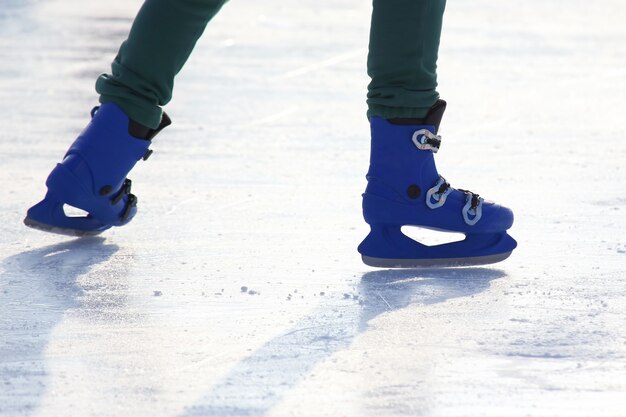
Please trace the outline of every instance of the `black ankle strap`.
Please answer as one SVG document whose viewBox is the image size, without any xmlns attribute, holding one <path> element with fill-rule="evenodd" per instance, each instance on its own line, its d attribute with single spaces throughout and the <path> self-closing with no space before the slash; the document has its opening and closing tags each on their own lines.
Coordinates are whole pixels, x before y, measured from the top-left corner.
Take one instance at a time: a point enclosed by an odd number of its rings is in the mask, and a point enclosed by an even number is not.
<svg viewBox="0 0 626 417">
<path fill-rule="evenodd" d="M 128 130 L 129 134 L 134 137 L 140 139 L 150 140 L 154 138 L 158 133 L 166 127 L 170 125 L 172 122 L 168 115 L 164 112 L 160 123 L 157 129 L 152 129 L 141 124 L 131 119 L 129 123 Z"/>
<path fill-rule="evenodd" d="M 439 131 L 439 127 L 444 113 L 446 108 L 447 103 L 443 100 L 439 99 L 429 110 L 427 114 L 424 118 L 396 118 L 388 119 L 389 122 L 396 125 L 411 125 L 422 126 L 426 125 L 435 127 L 435 132 Z"/>
</svg>

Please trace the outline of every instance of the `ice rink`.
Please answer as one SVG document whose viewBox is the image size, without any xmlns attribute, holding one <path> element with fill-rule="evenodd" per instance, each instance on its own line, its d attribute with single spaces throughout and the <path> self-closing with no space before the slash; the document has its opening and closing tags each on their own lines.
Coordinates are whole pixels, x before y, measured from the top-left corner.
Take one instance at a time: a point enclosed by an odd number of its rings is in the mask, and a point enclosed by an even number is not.
<svg viewBox="0 0 626 417">
<path fill-rule="evenodd" d="M 438 170 L 455 186 L 468 189 L 513 208 L 517 218 L 511 233 L 520 245 L 507 261 L 490 267 L 457 269 L 377 270 L 363 265 L 355 248 L 368 231 L 360 212 L 369 152 L 369 127 L 365 116 L 366 58 L 371 1 L 340 0 L 232 0 L 210 25 L 177 82 L 173 101 L 166 109 L 175 123 L 155 139 L 153 156 L 130 174 L 141 209 L 131 225 L 103 233 L 102 238 L 72 239 L 36 231 L 21 225 L 26 209 L 44 196 L 46 176 L 87 121 L 97 98 L 93 90 L 96 75 L 107 70 L 142 1 L 136 0 L 0 0 L 0 357 L 0 416 L 81 417 L 227 417 L 231 416 L 304 417 L 553 417 L 623 417 L 626 413 L 626 4 L 623 0 L 448 1 L 439 64 L 440 94 L 450 103 L 442 125 L 443 147 L 437 155 Z M 430 242 L 439 238 L 416 230 L 413 235 Z"/>
</svg>

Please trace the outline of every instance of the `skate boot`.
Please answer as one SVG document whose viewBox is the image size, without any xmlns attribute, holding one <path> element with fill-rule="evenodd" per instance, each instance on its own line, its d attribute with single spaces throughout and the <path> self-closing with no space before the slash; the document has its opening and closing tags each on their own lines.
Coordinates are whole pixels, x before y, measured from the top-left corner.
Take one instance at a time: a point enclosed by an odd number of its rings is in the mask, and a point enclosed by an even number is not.
<svg viewBox="0 0 626 417">
<path fill-rule="evenodd" d="M 155 130 L 149 129 L 130 120 L 122 110 L 114 103 L 107 103 L 93 109 L 91 122 L 70 147 L 61 163 L 57 164 L 48 177 L 46 183 L 48 191 L 44 199 L 28 210 L 24 223 L 30 227 L 54 233 L 73 236 L 89 236 L 96 235 L 113 226 L 120 226 L 129 222 L 137 212 L 137 197 L 131 193 L 131 181 L 125 177 L 139 159 L 146 160 L 152 152 L 148 149 L 152 139 L 158 132 L 171 123 L 170 119 L 164 113 L 161 125 Z M 87 212 L 86 216 L 67 216 L 64 210 L 64 204 Z"/>
<path fill-rule="evenodd" d="M 510 209 L 485 200 L 478 195 L 469 191 L 454 188 L 437 172 L 433 155 L 440 148 L 441 140 L 437 133 L 446 103 L 440 99 L 430 110 L 427 116 L 416 125 L 414 121 L 400 120 L 390 121 L 376 117 L 371 118 L 371 159 L 367 176 L 368 184 L 363 197 L 363 212 L 365 220 L 371 227 L 371 231 L 358 248 L 365 264 L 377 267 L 436 267 L 478 265 L 498 262 L 507 258 L 518 243 L 505 232 L 513 225 L 513 214 Z M 401 233 L 401 227 L 407 225 L 417 226 L 442 231 L 465 233 L 465 240 L 432 246 L 423 245 Z"/>
</svg>

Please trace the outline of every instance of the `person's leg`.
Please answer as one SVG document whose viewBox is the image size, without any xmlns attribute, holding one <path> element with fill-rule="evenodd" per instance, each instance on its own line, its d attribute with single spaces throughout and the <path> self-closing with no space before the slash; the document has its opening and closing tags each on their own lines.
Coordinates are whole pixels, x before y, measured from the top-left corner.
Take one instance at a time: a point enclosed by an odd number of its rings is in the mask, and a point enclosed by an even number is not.
<svg viewBox="0 0 626 417">
<path fill-rule="evenodd" d="M 445 0 L 374 0 L 368 67 L 368 72 L 372 79 L 368 91 L 368 115 L 371 127 L 371 152 L 367 187 L 363 197 L 363 216 L 372 229 L 358 248 L 366 264 L 379 267 L 421 267 L 475 265 L 494 263 L 508 258 L 517 243 L 506 232 L 513 224 L 513 213 L 507 208 L 485 200 L 474 193 L 454 188 L 438 174 L 433 155 L 440 149 L 441 137 L 437 134 L 446 104 L 437 94 L 436 65 Z M 466 240 L 441 245 L 429 246 L 420 243 L 403 234 L 401 228 L 408 225 L 464 233 Z"/>
<path fill-rule="evenodd" d="M 113 226 L 120 226 L 129 222 L 136 213 L 137 198 L 131 192 L 131 181 L 125 177 L 140 159 L 146 159 L 152 153 L 148 148 L 153 137 L 171 122 L 159 107 L 171 100 L 174 78 L 186 61 L 209 20 L 216 14 L 226 0 L 147 0 L 143 5 L 132 27 L 128 38 L 122 45 L 112 67 L 112 74 L 101 75 L 96 83 L 102 105 L 92 111 L 92 120 L 71 146 L 61 162 L 51 172 L 46 182 L 48 190 L 44 200 L 29 209 L 24 223 L 31 227 L 55 233 L 84 236 L 97 234 Z M 65 204 L 87 211 L 88 215 L 83 217 L 66 216 L 64 209 Z"/>
<path fill-rule="evenodd" d="M 102 74 L 97 80 L 96 90 L 100 94 L 100 103 L 115 102 L 133 120 L 141 124 L 154 129 L 159 125 L 162 113 L 161 107 L 169 102 L 172 96 L 175 75 L 181 70 L 206 26 L 227 0 L 146 0 L 134 22 L 127 40 L 122 44 L 118 54 L 112 64 L 112 74 Z"/>
<path fill-rule="evenodd" d="M 368 105 L 368 117 L 376 116 L 384 118 L 423 118 L 439 97 L 436 90 L 437 84 L 436 66 L 443 16 L 446 0 L 374 0 L 370 36 L 368 63 L 367 67 L 371 82 L 368 87 L 367 101 Z"/>
</svg>

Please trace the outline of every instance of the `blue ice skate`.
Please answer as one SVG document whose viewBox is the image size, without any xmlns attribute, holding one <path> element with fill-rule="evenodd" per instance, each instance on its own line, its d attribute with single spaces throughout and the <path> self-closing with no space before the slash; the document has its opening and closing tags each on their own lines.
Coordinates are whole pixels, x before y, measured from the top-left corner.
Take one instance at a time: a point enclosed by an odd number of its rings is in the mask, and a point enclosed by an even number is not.
<svg viewBox="0 0 626 417">
<path fill-rule="evenodd" d="M 441 139 L 437 132 L 446 104 L 443 100 L 438 100 L 420 125 L 404 124 L 402 120 L 392 122 L 376 117 L 371 118 L 371 159 L 367 176 L 368 184 L 363 197 L 363 212 L 365 220 L 371 227 L 371 231 L 358 248 L 366 265 L 378 267 L 399 268 L 460 266 L 489 264 L 505 260 L 517 245 L 516 241 L 506 233 L 513 223 L 513 214 L 510 209 L 488 201 L 469 191 L 452 188 L 448 182 L 438 174 L 433 155 L 440 147 Z M 417 226 L 442 231 L 463 233 L 467 236 L 461 241 L 432 246 L 421 244 L 401 233 L 401 227 L 406 225 Z"/>
<path fill-rule="evenodd" d="M 24 221 L 27 226 L 54 233 L 73 236 L 89 236 L 96 235 L 113 226 L 120 226 L 129 222 L 137 212 L 137 197 L 131 193 L 131 181 L 125 177 L 140 159 L 147 159 L 152 151 L 148 149 L 152 139 L 158 132 L 171 123 L 170 119 L 164 113 L 161 125 L 155 130 L 151 130 L 129 120 L 125 113 L 114 103 L 107 103 L 93 109 L 91 122 L 70 147 L 61 163 L 57 164 L 48 177 L 46 184 L 48 191 L 43 201 L 30 208 Z M 88 215 L 80 217 L 66 215 L 64 205 L 84 210 Z"/>
</svg>

